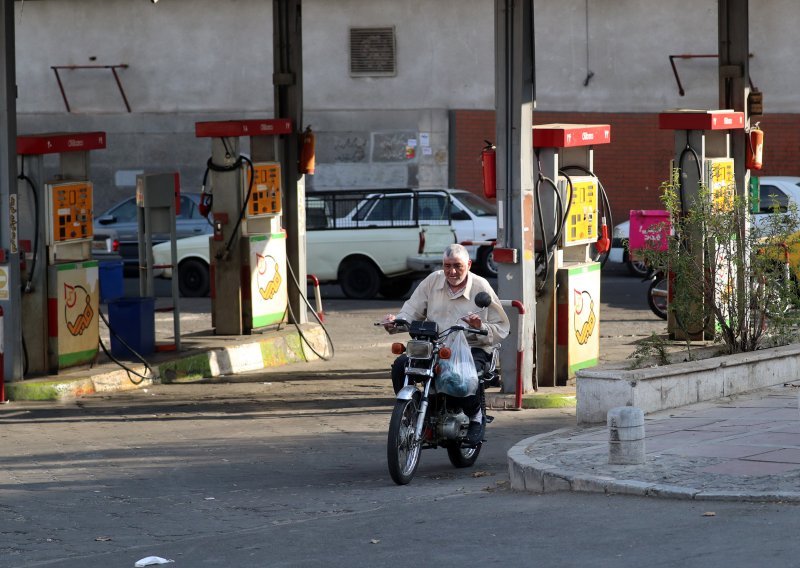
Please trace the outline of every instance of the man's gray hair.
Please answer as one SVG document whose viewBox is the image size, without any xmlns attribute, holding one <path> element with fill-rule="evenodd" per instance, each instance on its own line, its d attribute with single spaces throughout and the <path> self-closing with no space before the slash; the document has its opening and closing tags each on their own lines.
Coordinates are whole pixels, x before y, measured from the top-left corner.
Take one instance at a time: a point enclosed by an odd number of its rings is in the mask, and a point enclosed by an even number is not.
<svg viewBox="0 0 800 568">
<path fill-rule="evenodd" d="M 443 261 L 447 261 L 449 259 L 455 259 L 462 260 L 465 264 L 469 262 L 470 258 L 467 249 L 463 245 L 457 244 L 451 244 L 444 250 L 443 257 Z"/>
</svg>

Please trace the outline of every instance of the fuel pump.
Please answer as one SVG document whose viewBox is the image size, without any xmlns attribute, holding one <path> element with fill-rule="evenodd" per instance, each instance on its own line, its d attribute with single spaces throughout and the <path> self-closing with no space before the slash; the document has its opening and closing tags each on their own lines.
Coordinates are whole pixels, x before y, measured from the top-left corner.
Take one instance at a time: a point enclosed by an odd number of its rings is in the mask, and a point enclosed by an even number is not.
<svg viewBox="0 0 800 568">
<path fill-rule="evenodd" d="M 180 215 L 180 175 L 176 172 L 171 173 L 139 174 L 136 179 L 136 194 L 139 262 L 139 288 L 142 305 L 152 305 L 155 296 L 153 255 L 152 250 L 154 239 L 158 241 L 169 241 L 171 245 L 171 258 L 170 267 L 177 276 L 177 244 L 176 218 Z M 155 326 L 146 330 L 142 329 L 138 337 L 153 337 L 153 349 L 180 351 L 180 317 L 178 277 L 172 277 L 172 306 L 174 343 L 155 345 Z M 141 317 L 141 326 L 147 325 L 143 322 L 149 318 Z M 148 349 L 148 353 L 140 352 L 142 356 L 150 353 Z M 125 299 L 130 303 L 134 299 Z"/>
<path fill-rule="evenodd" d="M 679 196 L 682 216 L 700 199 L 700 184 L 707 188 L 709 197 L 719 206 L 724 207 L 726 203 L 731 203 L 736 191 L 734 165 L 731 149 L 730 131 L 745 128 L 744 113 L 730 110 L 673 110 L 659 114 L 659 128 L 675 130 L 675 156 L 673 164 L 680 172 Z M 715 284 L 703 283 L 692 288 L 705 290 L 693 298 L 694 307 L 687 310 L 697 321 L 679 321 L 679 315 L 669 309 L 668 322 L 668 332 L 671 339 L 712 339 L 714 335 L 714 319 L 711 315 L 710 303 L 713 299 L 714 290 L 721 288 Z M 704 278 L 707 248 L 702 236 L 695 231 L 689 231 L 685 241 L 677 245 L 686 247 L 687 254 L 693 255 L 695 265 L 702 268 L 696 272 L 698 278 Z M 674 298 L 676 281 L 670 279 L 669 299 Z M 731 276 L 718 271 L 713 276 L 718 282 Z"/>
<path fill-rule="evenodd" d="M 537 383 L 542 386 L 564 385 L 580 369 L 596 365 L 599 358 L 600 290 L 600 263 L 594 260 L 592 248 L 603 235 L 599 213 L 602 206 L 609 215 L 608 202 L 600 183 L 593 173 L 593 146 L 610 142 L 610 125 L 582 125 L 550 124 L 533 126 L 533 144 L 539 172 L 535 190 L 535 242 L 537 294 L 536 305 L 536 373 Z"/>
<path fill-rule="evenodd" d="M 292 121 L 283 119 L 259 119 L 253 120 L 205 122 L 196 123 L 196 137 L 212 138 L 212 155 L 209 160 L 203 188 L 204 200 L 215 230 L 210 240 L 210 252 L 212 280 L 212 318 L 216 334 L 227 335 L 249 334 L 256 329 L 284 321 L 287 307 L 286 234 L 282 227 L 281 167 L 289 167 L 283 163 L 278 136 L 293 132 Z M 243 156 L 240 149 L 240 137 L 250 137 L 250 158 Z"/>
<path fill-rule="evenodd" d="M 98 262 L 91 259 L 91 248 L 93 233 L 93 186 L 89 179 L 89 151 L 107 147 L 104 132 L 22 135 L 17 138 L 19 165 L 18 211 L 20 220 L 28 219 L 32 222 L 19 222 L 20 247 L 25 253 L 21 272 L 23 285 L 22 302 L 22 328 L 25 376 L 58 372 L 63 369 L 92 362 L 97 354 L 99 338 L 98 314 L 99 308 L 99 279 Z M 45 179 L 44 156 L 52 154 L 59 156 L 58 173 L 52 179 Z"/>
</svg>

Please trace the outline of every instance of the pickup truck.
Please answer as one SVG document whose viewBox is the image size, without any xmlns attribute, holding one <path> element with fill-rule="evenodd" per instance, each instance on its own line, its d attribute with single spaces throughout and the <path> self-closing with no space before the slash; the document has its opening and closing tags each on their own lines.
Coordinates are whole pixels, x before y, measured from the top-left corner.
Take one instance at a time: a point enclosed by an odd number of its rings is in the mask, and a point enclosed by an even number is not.
<svg viewBox="0 0 800 568">
<path fill-rule="evenodd" d="M 371 190 L 364 201 L 344 212 L 340 212 L 337 220 L 341 226 L 351 222 L 357 223 L 361 226 L 396 226 L 403 220 L 410 222 L 416 220 L 423 224 L 451 224 L 455 232 L 458 242 L 476 243 L 466 246 L 473 263 L 473 269 L 489 277 L 497 277 L 497 266 L 493 258 L 493 249 L 497 236 L 497 216 L 496 206 L 473 193 L 459 189 L 408 189 L 388 191 L 382 190 Z M 309 220 L 313 213 L 309 208 Z M 414 207 L 415 199 L 419 207 Z"/>
<path fill-rule="evenodd" d="M 315 276 L 323 283 L 338 283 L 347 297 L 358 299 L 369 299 L 379 294 L 390 299 L 402 298 L 411 288 L 415 280 L 440 267 L 444 249 L 457 240 L 449 222 L 425 222 L 419 220 L 420 198 L 416 197 L 399 202 L 385 201 L 390 207 L 385 213 L 383 222 L 361 218 L 356 212 L 372 203 L 377 195 L 390 195 L 397 192 L 388 191 L 379 193 L 372 191 L 339 191 L 308 193 L 306 200 L 306 224 L 307 272 Z M 209 236 L 203 235 L 177 240 L 177 257 L 179 286 L 182 296 L 195 297 L 207 295 L 210 289 Z M 170 263 L 170 247 L 168 242 L 153 246 L 154 264 L 163 265 Z M 413 212 L 407 217 L 391 207 L 406 208 Z M 164 269 L 160 276 L 171 277 L 172 269 Z M 390 218 L 394 213 L 398 213 L 397 221 Z"/>
</svg>

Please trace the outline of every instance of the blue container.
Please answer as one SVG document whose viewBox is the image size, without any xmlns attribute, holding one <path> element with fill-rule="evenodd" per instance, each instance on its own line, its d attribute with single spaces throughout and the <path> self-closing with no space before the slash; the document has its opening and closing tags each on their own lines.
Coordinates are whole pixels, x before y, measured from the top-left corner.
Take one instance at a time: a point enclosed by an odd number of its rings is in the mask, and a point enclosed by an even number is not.
<svg viewBox="0 0 800 568">
<path fill-rule="evenodd" d="M 112 260 L 110 261 L 103 261 L 99 262 L 99 273 L 100 303 L 106 303 L 124 297 L 123 264 L 123 260 Z"/>
<path fill-rule="evenodd" d="M 154 316 L 155 304 L 155 297 L 132 297 L 113 300 L 108 303 L 109 322 L 112 330 L 111 337 L 111 354 L 117 358 L 135 359 L 137 357 L 121 342 L 123 341 L 141 356 L 152 354 L 155 349 L 155 320 Z"/>
</svg>

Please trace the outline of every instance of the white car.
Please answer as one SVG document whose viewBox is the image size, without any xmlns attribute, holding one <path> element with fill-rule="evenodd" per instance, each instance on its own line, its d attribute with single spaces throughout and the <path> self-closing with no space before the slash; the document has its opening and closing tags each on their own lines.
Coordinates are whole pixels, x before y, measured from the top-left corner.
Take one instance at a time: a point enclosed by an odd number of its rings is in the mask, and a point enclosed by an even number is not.
<svg viewBox="0 0 800 568">
<path fill-rule="evenodd" d="M 800 177 L 784 176 L 765 176 L 759 178 L 760 194 L 758 213 L 753 214 L 751 218 L 751 226 L 763 228 L 770 216 L 788 211 L 790 203 L 800 209 Z M 646 276 L 647 268 L 643 262 L 631 259 L 628 249 L 628 243 L 630 228 L 629 220 L 614 226 L 612 238 L 612 246 L 609 256 L 609 262 L 625 262 L 631 274 L 638 276 Z"/>
</svg>

